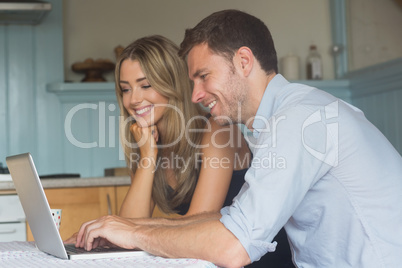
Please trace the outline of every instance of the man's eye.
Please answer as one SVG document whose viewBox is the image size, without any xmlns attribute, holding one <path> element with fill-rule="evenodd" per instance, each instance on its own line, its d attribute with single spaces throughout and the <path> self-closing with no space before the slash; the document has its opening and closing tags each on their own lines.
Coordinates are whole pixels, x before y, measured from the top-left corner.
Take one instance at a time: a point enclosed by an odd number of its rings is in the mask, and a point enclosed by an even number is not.
<svg viewBox="0 0 402 268">
<path fill-rule="evenodd" d="M 208 74 L 202 74 L 204 75 L 200 75 L 200 77 L 202 80 L 206 80 L 205 79 L 207 75 Z"/>
</svg>

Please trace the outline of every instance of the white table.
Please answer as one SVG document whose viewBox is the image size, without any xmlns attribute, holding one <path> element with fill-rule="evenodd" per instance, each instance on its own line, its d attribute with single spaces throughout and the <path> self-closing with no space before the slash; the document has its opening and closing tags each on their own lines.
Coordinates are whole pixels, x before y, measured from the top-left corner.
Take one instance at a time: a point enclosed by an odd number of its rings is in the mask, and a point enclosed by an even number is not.
<svg viewBox="0 0 402 268">
<path fill-rule="evenodd" d="M 153 256 L 131 257 L 106 259 L 84 260 L 64 260 L 47 254 L 42 252 L 36 248 L 34 242 L 0 242 L 0 267 L 27 267 L 31 268 L 38 267 L 42 268 L 45 267 L 89 267 L 98 268 L 105 267 L 109 268 L 120 267 L 142 267 L 146 268 L 159 267 L 170 267 L 174 268 L 189 267 L 199 267 L 216 268 L 217 266 L 209 262 L 196 259 L 170 259 Z"/>
</svg>

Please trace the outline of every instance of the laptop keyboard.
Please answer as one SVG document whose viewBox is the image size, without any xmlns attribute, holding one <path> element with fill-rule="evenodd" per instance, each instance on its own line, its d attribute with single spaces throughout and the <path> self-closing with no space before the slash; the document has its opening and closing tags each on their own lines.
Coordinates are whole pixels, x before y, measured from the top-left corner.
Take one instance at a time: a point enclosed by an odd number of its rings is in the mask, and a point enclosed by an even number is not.
<svg viewBox="0 0 402 268">
<path fill-rule="evenodd" d="M 88 251 L 83 248 L 76 248 L 74 244 L 66 244 L 64 245 L 67 252 L 74 253 L 74 254 L 93 253 L 111 252 L 118 251 L 133 251 L 131 250 L 117 248 L 99 247 L 98 247 L 89 251 Z"/>
</svg>

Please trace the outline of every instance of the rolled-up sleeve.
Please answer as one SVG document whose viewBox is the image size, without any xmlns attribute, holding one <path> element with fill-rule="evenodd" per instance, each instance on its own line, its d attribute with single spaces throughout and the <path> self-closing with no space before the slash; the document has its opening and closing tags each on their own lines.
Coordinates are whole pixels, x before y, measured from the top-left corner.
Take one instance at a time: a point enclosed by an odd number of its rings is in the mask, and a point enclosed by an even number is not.
<svg viewBox="0 0 402 268">
<path fill-rule="evenodd" d="M 221 211 L 222 216 L 220 220 L 225 226 L 229 230 L 233 233 L 240 242 L 247 252 L 249 257 L 252 262 L 257 261 L 264 255 L 268 252 L 272 252 L 275 251 L 277 243 L 275 241 L 271 243 L 259 240 L 250 240 L 248 235 L 246 235 L 252 231 L 247 225 L 247 221 L 245 221 L 238 215 L 234 214 L 233 217 L 230 214 L 231 207 L 224 207 Z M 242 224 L 238 224 L 238 222 L 242 222 Z"/>
</svg>

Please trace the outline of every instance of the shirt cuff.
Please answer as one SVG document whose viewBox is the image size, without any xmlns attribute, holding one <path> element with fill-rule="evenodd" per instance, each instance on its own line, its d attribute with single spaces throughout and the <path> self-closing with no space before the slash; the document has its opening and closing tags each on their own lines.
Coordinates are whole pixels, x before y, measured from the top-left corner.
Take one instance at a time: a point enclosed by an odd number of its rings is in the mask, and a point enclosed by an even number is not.
<svg viewBox="0 0 402 268">
<path fill-rule="evenodd" d="M 247 227 L 247 222 L 240 216 L 230 214 L 230 207 L 223 207 L 220 212 L 222 216 L 220 220 L 228 230 L 232 232 L 240 242 L 247 252 L 251 262 L 257 261 L 268 252 L 274 252 L 276 248 L 277 242 L 275 241 L 271 243 L 261 240 L 254 240 L 249 238 L 252 237 L 252 229 L 249 227 Z"/>
</svg>

